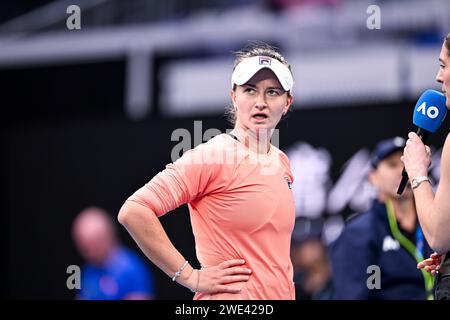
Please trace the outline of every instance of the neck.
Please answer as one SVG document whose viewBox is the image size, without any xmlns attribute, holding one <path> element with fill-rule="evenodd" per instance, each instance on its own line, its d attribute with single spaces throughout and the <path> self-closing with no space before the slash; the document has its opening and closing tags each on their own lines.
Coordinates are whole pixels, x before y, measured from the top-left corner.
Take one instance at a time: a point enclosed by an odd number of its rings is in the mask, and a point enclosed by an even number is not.
<svg viewBox="0 0 450 320">
<path fill-rule="evenodd" d="M 398 223 L 403 229 L 410 232 L 414 232 L 416 224 L 416 212 L 413 199 L 412 198 L 404 199 L 394 198 L 390 198 L 394 211 L 395 216 Z"/>
<path fill-rule="evenodd" d="M 256 153 L 261 154 L 267 154 L 270 149 L 270 140 L 274 129 L 261 129 L 257 132 L 249 130 L 245 130 L 236 126 L 231 133 L 235 135 L 247 148 Z"/>
</svg>

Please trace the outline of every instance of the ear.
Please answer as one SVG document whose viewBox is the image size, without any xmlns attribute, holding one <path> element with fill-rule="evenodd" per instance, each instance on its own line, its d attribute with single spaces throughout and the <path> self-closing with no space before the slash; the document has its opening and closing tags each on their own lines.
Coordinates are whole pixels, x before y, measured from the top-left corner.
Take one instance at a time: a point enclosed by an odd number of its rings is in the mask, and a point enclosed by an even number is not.
<svg viewBox="0 0 450 320">
<path fill-rule="evenodd" d="M 378 178 L 376 172 L 377 171 L 372 170 L 368 175 L 368 179 L 371 185 L 375 187 L 376 189 L 378 186 Z"/>
<path fill-rule="evenodd" d="M 283 115 L 286 115 L 293 102 L 293 96 L 288 94 L 288 97 L 286 105 L 283 112 Z"/>
<path fill-rule="evenodd" d="M 231 90 L 230 93 L 230 97 L 233 105 L 235 109 L 237 109 L 236 96 L 236 92 L 233 90 Z"/>
</svg>

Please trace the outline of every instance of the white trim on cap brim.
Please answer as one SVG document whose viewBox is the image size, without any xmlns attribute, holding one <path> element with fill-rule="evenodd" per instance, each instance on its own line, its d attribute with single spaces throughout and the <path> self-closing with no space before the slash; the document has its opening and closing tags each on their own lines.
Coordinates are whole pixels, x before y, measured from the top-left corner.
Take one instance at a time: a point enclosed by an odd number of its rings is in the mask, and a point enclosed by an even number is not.
<svg viewBox="0 0 450 320">
<path fill-rule="evenodd" d="M 293 78 L 291 73 L 287 66 L 282 63 L 274 58 L 263 56 L 256 56 L 247 58 L 240 62 L 235 68 L 233 72 L 231 83 L 233 89 L 235 83 L 237 85 L 242 85 L 249 81 L 258 71 L 264 68 L 267 68 L 273 71 L 285 91 L 292 92 L 293 82 Z M 262 63 L 261 61 L 265 62 L 267 63 Z"/>
</svg>

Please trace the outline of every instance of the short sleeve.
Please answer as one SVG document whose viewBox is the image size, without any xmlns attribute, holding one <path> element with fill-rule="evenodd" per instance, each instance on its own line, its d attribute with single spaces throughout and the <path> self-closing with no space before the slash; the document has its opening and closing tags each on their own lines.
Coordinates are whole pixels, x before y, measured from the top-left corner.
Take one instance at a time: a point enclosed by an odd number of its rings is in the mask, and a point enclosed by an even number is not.
<svg viewBox="0 0 450 320">
<path fill-rule="evenodd" d="M 149 208 L 156 213 L 157 216 L 161 216 L 183 204 L 188 203 L 211 192 L 215 191 L 216 186 L 213 181 L 217 175 L 220 168 L 219 164 L 213 161 L 204 161 L 209 157 L 213 157 L 214 149 L 210 146 L 203 144 L 194 149 L 187 151 L 183 156 L 173 163 L 168 164 L 165 169 L 152 178 L 151 180 L 127 199 Z"/>
</svg>

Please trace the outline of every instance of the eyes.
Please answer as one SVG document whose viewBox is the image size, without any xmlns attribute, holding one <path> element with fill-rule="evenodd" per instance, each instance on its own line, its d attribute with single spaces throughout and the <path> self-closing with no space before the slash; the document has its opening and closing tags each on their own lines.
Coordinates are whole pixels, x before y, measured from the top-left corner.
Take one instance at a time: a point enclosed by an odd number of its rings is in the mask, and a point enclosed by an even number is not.
<svg viewBox="0 0 450 320">
<path fill-rule="evenodd" d="M 387 161 L 387 166 L 391 168 L 396 168 L 398 165 L 396 162 L 390 161 L 388 163 Z"/>
<path fill-rule="evenodd" d="M 390 169 L 394 169 L 402 166 L 402 162 L 399 160 L 394 160 L 388 159 L 386 162 L 387 167 L 392 168 Z"/>
<path fill-rule="evenodd" d="M 279 96 L 283 94 L 284 92 L 282 90 L 276 89 L 270 89 L 268 90 L 267 91 L 268 95 L 273 96 Z"/>
<path fill-rule="evenodd" d="M 266 90 L 266 94 L 271 97 L 274 97 L 281 96 L 285 91 L 281 89 L 274 88 L 270 88 Z M 246 86 L 244 89 L 244 93 L 251 95 L 253 95 L 257 94 L 257 90 L 256 89 L 252 87 Z"/>
</svg>

